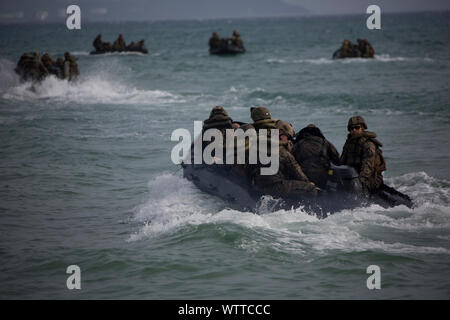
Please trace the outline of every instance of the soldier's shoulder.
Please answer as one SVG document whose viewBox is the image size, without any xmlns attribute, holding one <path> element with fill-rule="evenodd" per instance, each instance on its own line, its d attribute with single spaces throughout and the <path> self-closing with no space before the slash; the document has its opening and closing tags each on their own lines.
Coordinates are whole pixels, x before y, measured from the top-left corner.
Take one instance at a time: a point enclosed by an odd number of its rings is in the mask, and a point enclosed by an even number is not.
<svg viewBox="0 0 450 320">
<path fill-rule="evenodd" d="M 292 153 L 289 150 L 288 144 L 280 143 L 279 146 L 279 154 L 281 159 L 281 157 L 286 158 L 293 157 Z"/>
<path fill-rule="evenodd" d="M 362 141 L 362 143 L 363 147 L 368 148 L 374 148 L 376 147 L 376 143 L 371 139 L 367 138 Z"/>
</svg>

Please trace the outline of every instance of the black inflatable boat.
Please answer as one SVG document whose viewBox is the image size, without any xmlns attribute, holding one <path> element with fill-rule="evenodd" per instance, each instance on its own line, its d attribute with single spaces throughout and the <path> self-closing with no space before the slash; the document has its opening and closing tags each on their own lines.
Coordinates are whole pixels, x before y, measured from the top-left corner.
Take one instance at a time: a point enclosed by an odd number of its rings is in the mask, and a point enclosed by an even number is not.
<svg viewBox="0 0 450 320">
<path fill-rule="evenodd" d="M 231 206 L 243 210 L 258 212 L 263 200 L 267 209 L 267 200 L 272 202 L 268 205 L 271 211 L 301 207 L 308 212 L 322 218 L 344 209 L 351 209 L 370 205 L 376 203 L 386 208 L 401 205 L 409 207 L 413 206 L 412 200 L 406 195 L 384 184 L 378 193 L 368 198 L 363 196 L 361 184 L 355 169 L 348 166 L 331 166 L 329 173 L 329 178 L 326 189 L 320 191 L 318 197 L 305 197 L 276 199 L 264 197 L 263 193 L 251 184 L 249 180 L 244 178 L 231 166 L 227 165 L 187 164 L 182 163 L 184 177 L 191 181 L 201 190 L 229 202 Z"/>
<path fill-rule="evenodd" d="M 244 47 L 239 47 L 229 43 L 227 45 L 223 45 L 219 47 L 214 48 L 210 48 L 209 51 L 210 54 L 221 55 L 230 55 L 244 53 L 246 51 Z"/>
</svg>

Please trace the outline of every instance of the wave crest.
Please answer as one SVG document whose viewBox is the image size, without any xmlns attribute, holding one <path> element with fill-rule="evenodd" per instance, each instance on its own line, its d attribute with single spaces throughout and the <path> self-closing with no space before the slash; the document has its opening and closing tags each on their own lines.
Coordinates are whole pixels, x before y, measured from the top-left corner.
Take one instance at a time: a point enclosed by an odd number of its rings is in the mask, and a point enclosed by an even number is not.
<svg viewBox="0 0 450 320">
<path fill-rule="evenodd" d="M 427 237 L 447 239 L 450 228 L 449 218 L 450 208 L 447 204 L 437 204 L 424 199 L 416 208 L 410 209 L 404 206 L 386 209 L 377 205 L 338 212 L 325 219 L 320 219 L 307 213 L 301 208 L 286 210 L 270 211 L 271 198 L 263 199 L 259 214 L 227 208 L 228 204 L 199 190 L 190 182 L 178 176 L 165 174 L 152 179 L 149 183 L 149 196 L 147 202 L 136 210 L 134 220 L 143 223 L 138 231 L 130 236 L 128 241 L 135 241 L 176 234 L 188 238 L 193 236 L 198 237 L 198 233 L 206 232 L 205 236 L 210 236 L 219 229 L 226 233 L 232 232 L 234 241 L 231 245 L 243 250 L 258 251 L 268 247 L 274 250 L 293 253 L 302 255 L 306 252 L 313 251 L 320 255 L 332 250 L 347 252 L 380 251 L 395 254 L 450 254 L 450 250 L 440 241 L 429 241 L 429 245 L 423 245 L 423 238 L 418 242 L 409 235 L 420 233 Z M 429 176 L 422 172 L 387 179 L 404 191 L 410 192 L 426 183 L 430 188 L 443 189 L 448 192 L 448 187 L 443 186 L 444 181 Z"/>
<path fill-rule="evenodd" d="M 123 104 L 127 105 L 142 104 L 158 104 L 184 102 L 183 98 L 167 91 L 159 90 L 144 90 L 122 83 L 122 77 L 112 75 L 107 72 L 98 72 L 92 71 L 93 74 L 82 76 L 74 82 L 70 82 L 56 78 L 55 76 L 49 76 L 39 83 L 33 83 L 29 82 L 21 83 L 17 75 L 13 70 L 15 65 L 11 62 L 6 60 L 1 60 L 0 67 L 2 84 L 0 88 L 0 94 L 3 99 L 21 101 L 46 100 L 50 99 L 62 103 L 97 104 Z"/>
</svg>

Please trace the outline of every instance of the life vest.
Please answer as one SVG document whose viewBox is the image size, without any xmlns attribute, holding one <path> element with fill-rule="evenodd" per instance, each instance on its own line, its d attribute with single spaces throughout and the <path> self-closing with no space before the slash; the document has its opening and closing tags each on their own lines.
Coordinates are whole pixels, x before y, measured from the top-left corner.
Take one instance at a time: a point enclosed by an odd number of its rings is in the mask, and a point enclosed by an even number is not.
<svg viewBox="0 0 450 320">
<path fill-rule="evenodd" d="M 353 137 L 349 135 L 348 139 L 345 144 L 344 147 L 342 159 L 344 164 L 352 166 L 360 173 L 362 164 L 361 162 L 364 144 L 370 141 L 375 145 L 376 149 L 375 159 L 374 164 L 374 172 L 372 178 L 375 179 L 375 186 L 379 186 L 381 182 L 382 178 L 381 173 L 386 170 L 386 165 L 385 160 L 382 153 L 382 146 L 381 142 L 376 139 L 376 134 L 372 132 L 366 131 L 362 135 Z"/>
<path fill-rule="evenodd" d="M 309 168 L 313 169 L 314 168 L 327 170 L 329 168 L 330 162 L 327 155 L 327 147 L 328 147 L 326 139 L 317 136 L 307 135 L 302 139 L 297 142 L 294 150 L 296 159 L 304 169 Z"/>
</svg>

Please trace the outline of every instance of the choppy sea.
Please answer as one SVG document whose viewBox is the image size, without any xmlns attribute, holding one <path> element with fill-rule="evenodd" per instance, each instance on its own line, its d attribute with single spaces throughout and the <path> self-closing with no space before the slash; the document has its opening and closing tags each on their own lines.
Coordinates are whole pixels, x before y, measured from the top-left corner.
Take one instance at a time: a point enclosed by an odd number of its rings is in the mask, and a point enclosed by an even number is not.
<svg viewBox="0 0 450 320">
<path fill-rule="evenodd" d="M 0 299 L 362 299 L 450 299 L 450 13 L 384 14 L 381 30 L 367 30 L 364 16 L 349 16 L 149 22 L 145 23 L 83 24 L 81 31 L 70 31 L 62 24 L 26 25 L 0 25 L 0 248 Z M 296 130 L 314 122 L 340 152 L 345 141 L 348 117 L 361 114 L 381 141 L 387 163 L 386 182 L 414 198 L 414 210 L 401 206 L 389 209 L 375 206 L 342 211 L 322 220 L 299 209 L 255 213 L 233 210 L 229 203 L 199 191 L 170 160 L 172 131 L 181 127 L 193 131 L 193 122 L 207 118 L 212 107 L 222 105 L 234 120 L 250 121 L 249 107 L 267 105 L 274 118 L 289 120 Z M 38 86 L 20 82 L 13 69 L 22 53 L 31 51 L 48 52 L 55 58 L 68 50 L 78 58 L 81 77 L 73 84 L 49 77 Z M 94 37 L 100 32 L 104 40 L 113 41 L 121 32 L 127 42 L 145 39 L 149 55 L 125 54 L 89 55 Z M 229 37 L 235 28 L 241 33 L 247 53 L 231 57 L 209 56 L 207 44 L 212 31 Z M 375 58 L 334 61 L 330 58 L 345 38 L 355 42 L 357 38 L 368 38 L 375 50 Z M 78 265 L 81 270 L 81 290 L 67 290 L 67 266 Z M 366 285 L 368 265 L 380 266 L 381 290 L 369 290 Z"/>
</svg>

